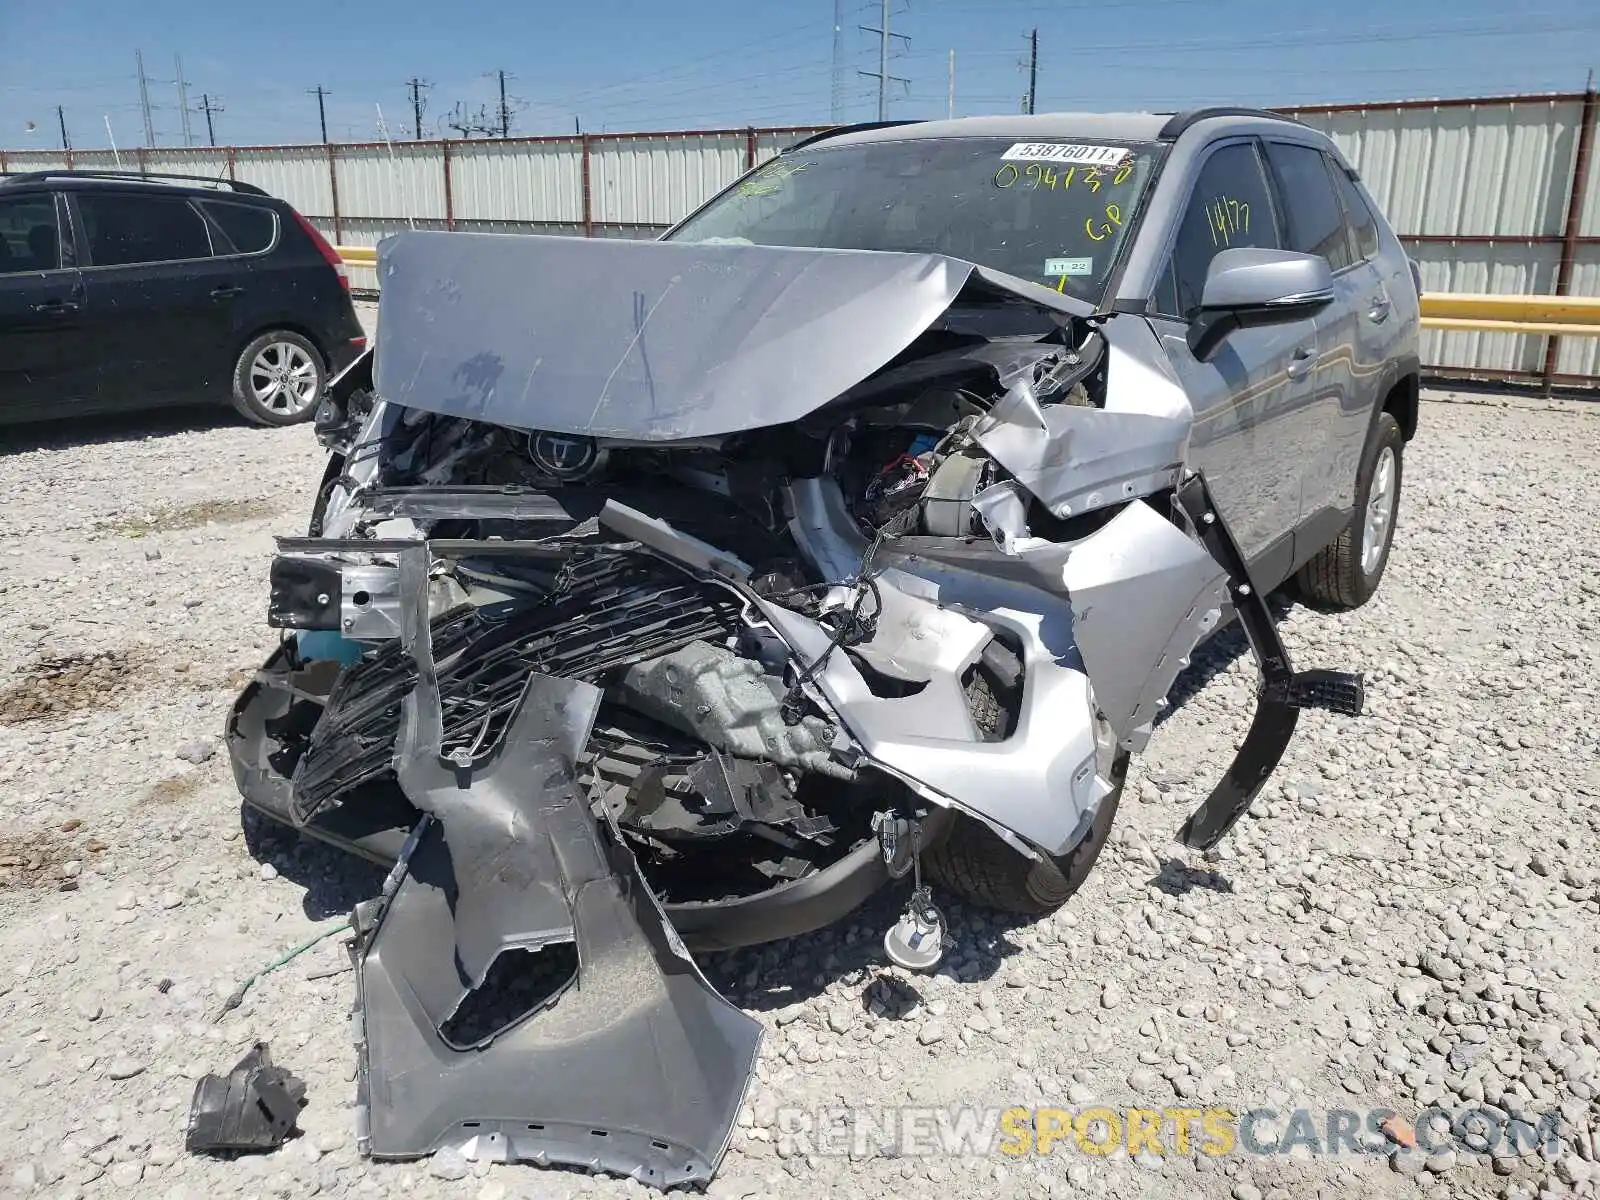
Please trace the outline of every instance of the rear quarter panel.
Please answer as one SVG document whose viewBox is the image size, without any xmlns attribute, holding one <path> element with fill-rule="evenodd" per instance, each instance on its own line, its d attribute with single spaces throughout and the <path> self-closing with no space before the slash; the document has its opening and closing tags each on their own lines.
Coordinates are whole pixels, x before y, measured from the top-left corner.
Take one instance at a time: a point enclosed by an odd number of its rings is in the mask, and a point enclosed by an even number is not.
<svg viewBox="0 0 1600 1200">
<path fill-rule="evenodd" d="M 273 329 L 291 329 L 308 337 L 328 360 L 330 374 L 343 368 L 359 353 L 350 340 L 364 335 L 350 296 L 336 271 L 328 264 L 299 227 L 292 212 L 285 208 L 278 210 L 279 230 L 277 242 L 268 253 L 247 258 L 249 281 L 244 303 L 238 306 L 234 334 L 238 350 L 260 333 Z"/>
</svg>

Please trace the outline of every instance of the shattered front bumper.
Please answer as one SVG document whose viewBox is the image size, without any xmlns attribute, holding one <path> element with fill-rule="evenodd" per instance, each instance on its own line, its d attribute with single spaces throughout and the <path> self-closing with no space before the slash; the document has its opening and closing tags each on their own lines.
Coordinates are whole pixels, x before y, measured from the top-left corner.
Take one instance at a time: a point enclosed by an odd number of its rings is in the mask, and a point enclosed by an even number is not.
<svg viewBox="0 0 1600 1200">
<path fill-rule="evenodd" d="M 457 1146 L 471 1159 L 567 1164 L 629 1175 L 658 1188 L 709 1180 L 726 1149 L 754 1062 L 762 1027 L 714 992 L 674 934 L 614 826 L 593 817 L 571 770 L 597 712 L 599 691 L 586 683 L 534 676 L 499 748 L 471 767 L 447 763 L 438 753 L 437 693 L 431 711 L 425 683 L 407 701 L 401 774 L 408 791 L 427 812 L 379 899 L 356 913 L 360 1145 L 373 1158 L 404 1158 Z M 451 1020 L 501 955 L 559 956 L 533 1011 L 487 1036 L 449 1032 Z M 545 786 L 530 794 L 530 778 Z"/>
<path fill-rule="evenodd" d="M 666 903 L 663 910 L 686 946 L 695 953 L 733 949 L 801 935 L 841 920 L 894 880 L 877 841 L 868 841 L 814 874 L 777 885 L 759 894 L 702 902 Z M 295 827 L 291 777 L 282 770 L 269 728 L 285 718 L 295 694 L 297 673 L 290 668 L 290 646 L 276 648 L 237 697 L 226 726 L 226 743 L 236 784 L 245 805 L 276 822 Z M 421 814 L 397 787 L 368 787 L 359 802 L 328 807 L 298 829 L 306 835 L 386 867 L 396 864 Z M 945 836 L 955 819 L 954 811 L 934 807 L 923 822 L 925 845 L 934 845 Z M 332 664 L 312 664 L 328 670 Z"/>
<path fill-rule="evenodd" d="M 299 807 L 292 765 L 274 760 L 277 735 L 306 717 L 302 703 L 330 693 L 312 673 L 340 670 L 336 661 L 296 667 L 282 648 L 237 702 L 227 733 L 236 776 L 249 804 L 383 860 L 399 837 L 382 897 L 356 910 L 361 1147 L 373 1157 L 413 1158 L 453 1145 L 472 1158 L 564 1163 L 618 1172 L 659 1187 L 708 1181 L 722 1157 L 754 1063 L 761 1026 L 717 996 L 697 969 L 678 930 L 707 947 L 782 937 L 784 912 L 807 930 L 850 910 L 890 877 L 875 839 L 818 873 L 731 904 L 660 907 L 608 808 L 590 805 L 576 767 L 593 734 L 602 692 L 593 683 L 537 669 L 527 674 L 500 737 L 448 749 L 431 610 L 430 557 L 443 543 L 412 540 L 380 547 L 394 556 L 392 604 L 378 612 L 415 668 L 402 702 L 391 764 L 404 798 L 385 815 L 374 804 Z M 1267 609 L 1199 475 L 1181 482 L 1174 497 L 1193 536 L 1136 503 L 1075 547 L 1024 551 L 1010 576 L 975 569 L 943 544 L 903 543 L 883 573 L 876 634 L 855 648 L 869 670 L 927 676 L 910 701 L 876 693 L 851 658 L 829 655 L 822 626 L 753 592 L 711 548 L 625 514 L 635 541 L 695 574 L 717 575 L 784 645 L 817 695 L 846 720 L 856 753 L 924 794 L 944 823 L 961 810 L 1001 827 L 1023 852 L 1059 853 L 1098 798 L 1096 765 L 1108 743 L 1086 716 L 1096 712 L 1120 745 L 1140 744 L 1168 686 L 1227 598 L 1242 620 L 1264 674 L 1259 713 L 1233 767 L 1179 835 L 1188 846 L 1209 847 L 1241 816 L 1286 747 L 1300 706 L 1360 709 L 1359 679 L 1292 671 Z M 950 717 L 963 702 L 945 686 L 979 654 L 982 622 L 962 613 L 985 614 L 1016 637 L 1027 671 L 1016 733 L 1002 742 L 978 743 Z M 456 1018 L 502 956 L 517 953 L 559 966 L 532 1009 L 488 1034 L 464 1033 Z M 830 554 L 854 556 L 847 533 L 801 500 L 798 539 Z M 602 620 L 603 645 L 630 638 Z M 652 607 L 654 632 L 675 620 Z M 1059 587 L 1071 607 L 1047 599 Z"/>
</svg>

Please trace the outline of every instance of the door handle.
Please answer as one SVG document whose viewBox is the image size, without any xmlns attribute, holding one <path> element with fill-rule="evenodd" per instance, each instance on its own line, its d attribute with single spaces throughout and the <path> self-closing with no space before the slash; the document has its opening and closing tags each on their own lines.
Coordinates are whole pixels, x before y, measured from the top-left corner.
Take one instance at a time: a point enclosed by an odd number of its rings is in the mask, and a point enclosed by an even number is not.
<svg viewBox="0 0 1600 1200">
<path fill-rule="evenodd" d="M 1297 348 L 1293 353 L 1286 374 L 1292 379 L 1299 379 L 1304 377 L 1310 370 L 1314 360 L 1314 349 L 1305 345 Z"/>
<path fill-rule="evenodd" d="M 211 290 L 209 294 L 215 300 L 229 299 L 242 294 L 244 289 L 240 287 L 231 285 L 222 285 Z"/>
<path fill-rule="evenodd" d="M 1392 307 L 1391 303 L 1386 296 L 1380 293 L 1372 298 L 1369 303 L 1368 317 L 1375 323 L 1382 323 L 1390 314 Z"/>
<path fill-rule="evenodd" d="M 79 310 L 80 306 L 76 303 L 56 299 L 33 304 L 31 308 L 33 312 L 49 316 L 64 316 Z"/>
</svg>

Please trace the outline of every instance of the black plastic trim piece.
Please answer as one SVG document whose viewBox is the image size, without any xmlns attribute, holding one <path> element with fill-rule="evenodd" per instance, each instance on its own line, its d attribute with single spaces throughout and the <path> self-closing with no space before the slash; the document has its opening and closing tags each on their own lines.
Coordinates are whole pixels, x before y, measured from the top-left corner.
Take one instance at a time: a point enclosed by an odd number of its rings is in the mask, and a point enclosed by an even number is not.
<svg viewBox="0 0 1600 1200">
<path fill-rule="evenodd" d="M 1252 117 L 1305 127 L 1305 123 L 1283 114 L 1269 110 L 1244 107 L 1219 106 L 1185 111 L 1173 115 L 1163 126 L 1157 135 L 1160 140 L 1175 140 L 1194 125 L 1203 120 L 1224 117 Z"/>
<path fill-rule="evenodd" d="M 836 137 L 852 133 L 924 123 L 924 119 L 903 119 L 866 122 L 838 126 L 808 136 L 784 148 L 780 154 L 787 154 L 799 149 Z"/>
</svg>

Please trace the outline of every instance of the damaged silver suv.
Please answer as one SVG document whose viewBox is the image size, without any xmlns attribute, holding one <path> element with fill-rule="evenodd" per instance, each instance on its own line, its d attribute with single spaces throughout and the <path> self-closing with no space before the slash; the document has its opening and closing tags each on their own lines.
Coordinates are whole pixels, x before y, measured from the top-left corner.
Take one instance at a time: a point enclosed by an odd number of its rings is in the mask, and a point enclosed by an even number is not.
<svg viewBox="0 0 1600 1200">
<path fill-rule="evenodd" d="M 744 176 L 656 242 L 413 232 L 383 242 L 377 347 L 333 384 L 316 421 L 331 456 L 307 536 L 279 540 L 268 617 L 287 637 L 238 699 L 227 730 L 235 774 L 248 806 L 395 868 L 381 897 L 357 910 L 364 1149 L 392 1157 L 469 1143 L 481 1154 L 602 1165 L 659 1184 L 706 1178 L 722 1154 L 755 1046 L 754 1024 L 712 994 L 685 951 L 767 941 L 832 922 L 895 879 L 912 886 L 885 950 L 908 968 L 938 962 L 944 924 L 925 877 L 975 902 L 1029 915 L 1053 911 L 1079 886 L 1106 840 L 1126 773 L 1196 644 L 1238 618 L 1262 670 L 1256 716 L 1231 768 L 1178 834 L 1189 847 L 1213 846 L 1241 816 L 1283 753 L 1302 707 L 1360 712 L 1360 675 L 1291 668 L 1263 597 L 1288 582 L 1320 606 L 1355 607 L 1379 586 L 1396 522 L 1403 451 L 1417 424 L 1418 300 L 1414 268 L 1341 154 L 1322 134 L 1264 112 L 1210 109 L 1182 115 L 996 117 L 839 130 L 801 143 Z M 539 980 L 539 1015 L 482 1037 L 459 1021 L 467 997 L 510 962 Z"/>
</svg>

